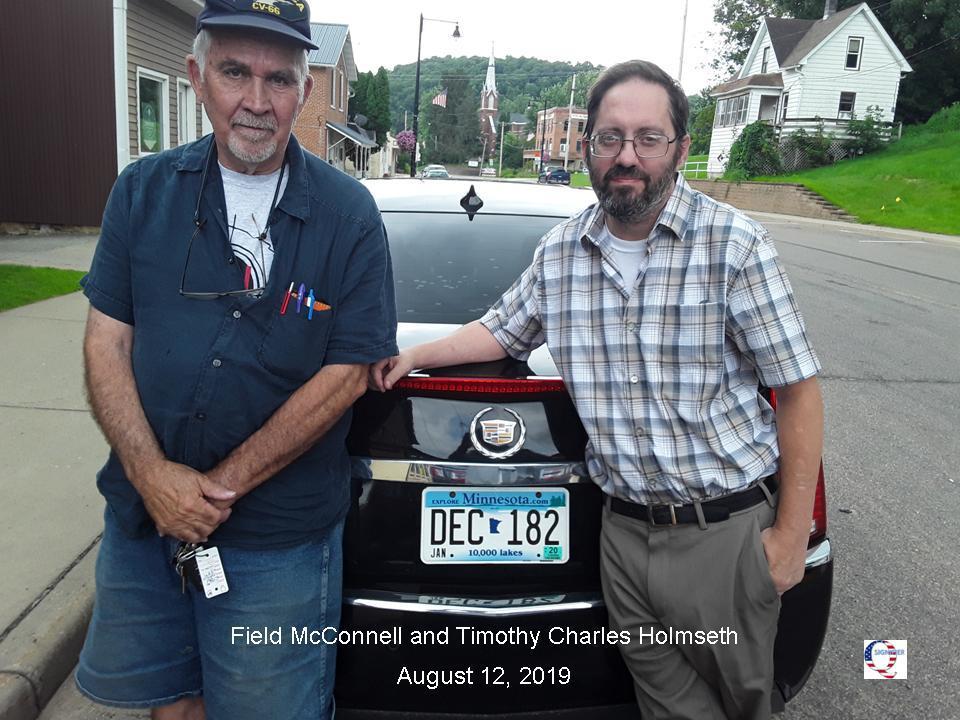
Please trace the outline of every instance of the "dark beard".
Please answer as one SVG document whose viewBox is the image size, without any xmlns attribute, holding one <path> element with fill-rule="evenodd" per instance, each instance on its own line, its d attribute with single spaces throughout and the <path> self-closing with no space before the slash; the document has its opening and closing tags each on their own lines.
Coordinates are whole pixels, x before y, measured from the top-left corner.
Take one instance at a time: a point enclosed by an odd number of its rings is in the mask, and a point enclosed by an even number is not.
<svg viewBox="0 0 960 720">
<path fill-rule="evenodd" d="M 591 172 L 591 182 L 603 210 L 617 221 L 624 224 L 634 224 L 646 218 L 653 212 L 658 212 L 669 190 L 674 177 L 675 170 L 669 170 L 654 179 L 638 167 L 629 168 L 615 164 L 601 179 L 595 179 Z M 636 195 L 631 189 L 610 190 L 610 182 L 617 177 L 627 177 L 641 180 L 645 183 L 643 191 Z"/>
</svg>

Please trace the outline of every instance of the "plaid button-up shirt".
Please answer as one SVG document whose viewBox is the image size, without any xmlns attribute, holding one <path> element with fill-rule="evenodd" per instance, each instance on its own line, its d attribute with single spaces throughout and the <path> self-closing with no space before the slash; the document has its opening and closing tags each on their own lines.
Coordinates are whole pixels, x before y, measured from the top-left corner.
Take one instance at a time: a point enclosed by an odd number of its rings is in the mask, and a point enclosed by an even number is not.
<svg viewBox="0 0 960 720">
<path fill-rule="evenodd" d="M 566 384 L 589 437 L 585 460 L 592 478 L 608 494 L 643 503 L 688 503 L 738 491 L 777 469 L 779 456 L 774 412 L 758 392 L 758 382 L 776 388 L 814 376 L 821 368 L 808 339 L 789 284 L 765 228 L 738 211 L 692 189 L 678 174 L 675 188 L 649 238 L 649 261 L 633 287 L 625 285 L 610 245 L 603 238 L 604 212 L 596 205 L 549 231 L 538 245 L 532 263 L 481 320 L 510 355 L 524 361 L 533 349 L 545 342 Z"/>
</svg>

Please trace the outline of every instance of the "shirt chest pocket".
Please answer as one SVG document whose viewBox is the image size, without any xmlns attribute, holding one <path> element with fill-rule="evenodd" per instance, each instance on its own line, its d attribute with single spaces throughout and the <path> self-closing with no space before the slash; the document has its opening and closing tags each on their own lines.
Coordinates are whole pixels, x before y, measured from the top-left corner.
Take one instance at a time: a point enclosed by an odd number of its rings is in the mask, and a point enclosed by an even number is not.
<svg viewBox="0 0 960 720">
<path fill-rule="evenodd" d="M 304 383 L 320 370 L 323 364 L 333 320 L 333 310 L 314 311 L 312 319 L 308 319 L 305 308 L 300 314 L 289 310 L 283 315 L 276 313 L 269 323 L 258 352 L 258 360 L 265 369 L 281 377 Z"/>
<path fill-rule="evenodd" d="M 719 393 L 724 370 L 723 355 L 725 326 L 724 317 L 724 304 L 715 302 L 693 304 L 677 304 L 663 306 L 658 314 L 660 332 L 650 332 L 651 326 L 647 325 L 649 334 L 658 336 L 659 347 L 654 352 L 659 357 L 662 376 L 662 390 L 665 397 L 682 404 L 699 404 L 714 397 Z"/>
</svg>

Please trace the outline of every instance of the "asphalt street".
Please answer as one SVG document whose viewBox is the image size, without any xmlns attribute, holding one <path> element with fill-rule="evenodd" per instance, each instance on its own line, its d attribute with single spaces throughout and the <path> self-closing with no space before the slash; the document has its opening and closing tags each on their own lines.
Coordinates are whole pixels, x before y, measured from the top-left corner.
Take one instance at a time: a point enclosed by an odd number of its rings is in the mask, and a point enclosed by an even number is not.
<svg viewBox="0 0 960 720">
<path fill-rule="evenodd" d="M 829 528 L 837 559 L 831 625 L 818 665 L 804 690 L 788 707 L 784 719 L 872 720 L 877 717 L 952 720 L 958 717 L 960 661 L 960 605 L 956 597 L 960 574 L 956 551 L 960 525 L 960 367 L 960 238 L 953 240 L 837 223 L 823 223 L 776 216 L 759 216 L 774 236 L 824 368 L 821 378 L 826 407 L 825 461 Z M 907 680 L 870 681 L 863 679 L 863 640 L 906 639 L 909 644 L 909 676 Z M 78 697 L 68 681 L 41 716 L 44 720 L 144 717 L 138 714 L 95 708 Z M 85 499 L 93 477 L 74 475 L 69 481 Z M 73 307 L 63 305 L 69 316 L 61 331 L 80 337 Z M 91 519 L 99 507 L 87 499 L 77 513 Z M 73 410 L 76 394 L 61 403 Z M 14 392 L 7 375 L 6 394 Z M 52 365 L 74 362 L 69 356 Z"/>
<path fill-rule="evenodd" d="M 780 218 L 763 220 L 775 239 L 824 368 L 821 378 L 826 410 L 825 451 L 829 529 L 836 555 L 834 595 L 830 627 L 819 663 L 806 687 L 786 711 L 789 720 L 894 718 L 957 719 L 960 698 L 956 677 L 960 674 L 960 604 L 957 600 L 960 572 L 956 550 L 960 527 L 960 322 L 960 241 L 945 242 L 919 236 L 881 233 L 864 226 L 823 225 Z M 863 680 L 863 640 L 907 639 L 910 671 L 906 680 Z"/>
</svg>

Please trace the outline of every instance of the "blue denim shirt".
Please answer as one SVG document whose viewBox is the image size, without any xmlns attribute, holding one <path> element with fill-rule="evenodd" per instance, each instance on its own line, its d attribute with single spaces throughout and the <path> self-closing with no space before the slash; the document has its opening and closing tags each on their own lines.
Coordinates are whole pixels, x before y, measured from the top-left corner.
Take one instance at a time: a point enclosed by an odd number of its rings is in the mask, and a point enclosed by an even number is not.
<svg viewBox="0 0 960 720">
<path fill-rule="evenodd" d="M 396 353 L 396 316 L 390 256 L 379 211 L 363 185 L 303 150 L 292 136 L 287 151 L 288 184 L 270 220 L 275 255 L 265 294 L 261 298 L 241 297 L 201 300 L 179 296 L 179 287 L 201 186 L 201 175 L 214 138 L 207 138 L 136 162 L 122 172 L 110 194 L 92 267 L 82 284 L 89 300 L 96 309 L 134 328 L 132 365 L 144 412 L 167 458 L 202 471 L 209 470 L 256 431 L 297 389 L 327 364 L 366 364 Z M 320 535 L 346 514 L 349 496 L 349 463 L 344 441 L 352 414 L 348 411 L 312 449 L 235 503 L 230 519 L 211 536 L 211 543 L 244 547 L 285 547 Z M 234 259 L 228 241 L 222 185 L 214 148 L 199 207 L 202 226 L 191 251 L 185 290 L 219 291 L 243 288 L 241 264 Z M 113 451 L 98 475 L 98 487 L 126 533 L 133 535 L 153 530 L 153 523 Z M 316 309 L 311 320 L 293 298 L 284 315 L 279 312 L 291 282 L 312 291 L 329 309 Z"/>
</svg>

